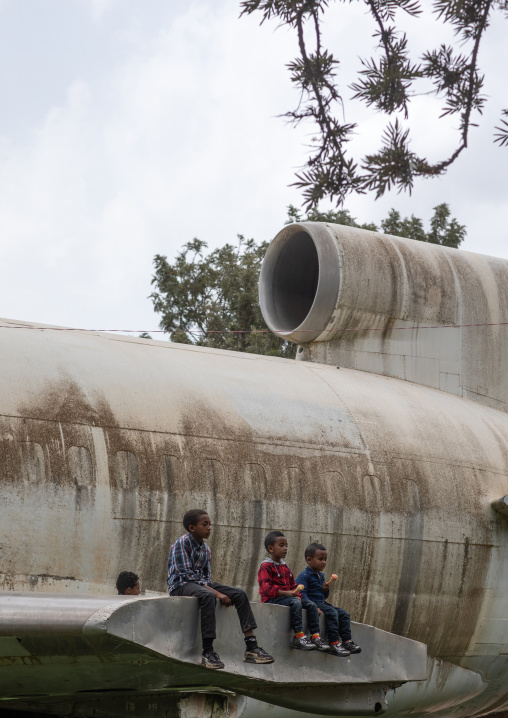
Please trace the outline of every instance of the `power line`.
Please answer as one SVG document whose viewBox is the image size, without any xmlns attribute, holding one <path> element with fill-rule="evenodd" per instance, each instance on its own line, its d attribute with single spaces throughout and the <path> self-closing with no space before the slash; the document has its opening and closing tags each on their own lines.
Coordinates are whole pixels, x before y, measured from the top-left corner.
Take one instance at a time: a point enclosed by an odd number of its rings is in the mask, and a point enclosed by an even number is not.
<svg viewBox="0 0 508 718">
<path fill-rule="evenodd" d="M 386 331 L 387 327 L 352 328 L 310 329 L 276 330 L 262 329 L 238 330 L 227 329 L 211 330 L 172 328 L 168 330 L 99 329 L 87 329 L 81 328 L 23 325 L 10 324 L 8 325 L 0 325 L 0 329 L 25 329 L 59 331 L 91 333 L 118 333 L 151 334 L 156 333 L 169 334 L 175 332 L 206 335 L 211 334 L 259 334 L 303 332 L 357 332 Z M 408 331 L 432 329 L 451 329 L 493 326 L 507 326 L 508 322 L 493 322 L 491 323 L 478 323 L 443 325 L 419 325 L 395 327 L 390 327 L 387 331 L 397 331 L 401 330 Z"/>
</svg>

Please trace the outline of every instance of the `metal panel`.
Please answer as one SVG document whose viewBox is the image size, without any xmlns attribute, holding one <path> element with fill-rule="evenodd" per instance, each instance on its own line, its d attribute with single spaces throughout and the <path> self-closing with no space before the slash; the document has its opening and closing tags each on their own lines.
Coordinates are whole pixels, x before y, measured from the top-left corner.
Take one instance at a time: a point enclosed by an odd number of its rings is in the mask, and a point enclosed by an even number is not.
<svg viewBox="0 0 508 718">
<path fill-rule="evenodd" d="M 83 690 L 95 691 L 136 689 L 150 692 L 200 685 L 222 688 L 287 707 L 331 714 L 345 711 L 345 705 L 352 715 L 376 715 L 387 709 L 384 699 L 388 687 L 408 681 L 426 680 L 426 646 L 365 625 L 354 625 L 355 634 L 363 649 L 361 654 L 343 660 L 321 653 L 310 654 L 290 649 L 289 611 L 286 607 L 258 604 L 251 605 L 258 624 L 257 639 L 274 653 L 275 664 L 255 665 L 242 662 L 244 647 L 235 611 L 218 606 L 218 638 L 215 645 L 227 667 L 222 671 L 210 671 L 200 666 L 200 637 L 197 599 L 191 598 L 88 598 L 0 593 L 0 635 L 16 638 L 14 656 L 20 655 L 18 645 L 31 657 L 31 670 L 27 672 L 25 662 L 4 661 L 0 671 L 0 694 L 4 700 L 56 693 L 71 695 Z"/>
</svg>

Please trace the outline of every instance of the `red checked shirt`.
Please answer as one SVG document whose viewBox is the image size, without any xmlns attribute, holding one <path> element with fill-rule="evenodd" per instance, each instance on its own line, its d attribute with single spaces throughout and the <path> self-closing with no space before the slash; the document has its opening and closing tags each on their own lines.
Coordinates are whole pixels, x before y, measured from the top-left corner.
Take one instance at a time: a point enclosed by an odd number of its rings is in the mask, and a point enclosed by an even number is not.
<svg viewBox="0 0 508 718">
<path fill-rule="evenodd" d="M 262 602 L 266 602 L 270 600 L 278 597 L 278 590 L 290 591 L 295 589 L 297 585 L 293 575 L 286 563 L 282 559 L 280 563 L 276 563 L 273 559 L 267 558 L 261 564 L 258 571 L 259 592 Z"/>
</svg>

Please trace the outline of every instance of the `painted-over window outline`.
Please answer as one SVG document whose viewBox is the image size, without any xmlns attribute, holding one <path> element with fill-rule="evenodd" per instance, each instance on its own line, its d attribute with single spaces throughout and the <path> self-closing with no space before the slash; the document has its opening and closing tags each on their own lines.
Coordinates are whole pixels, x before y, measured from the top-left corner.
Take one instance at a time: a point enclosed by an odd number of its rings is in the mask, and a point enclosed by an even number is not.
<svg viewBox="0 0 508 718">
<path fill-rule="evenodd" d="M 88 447 L 80 445 L 72 445 L 67 451 L 67 465 L 71 482 L 79 488 L 92 488 L 95 484 L 95 467 L 92 455 Z"/>
<path fill-rule="evenodd" d="M 24 482 L 31 484 L 36 484 L 45 480 L 46 474 L 46 465 L 43 448 L 39 443 L 28 441 L 21 442 L 19 451 L 21 463 L 21 475 Z"/>
</svg>

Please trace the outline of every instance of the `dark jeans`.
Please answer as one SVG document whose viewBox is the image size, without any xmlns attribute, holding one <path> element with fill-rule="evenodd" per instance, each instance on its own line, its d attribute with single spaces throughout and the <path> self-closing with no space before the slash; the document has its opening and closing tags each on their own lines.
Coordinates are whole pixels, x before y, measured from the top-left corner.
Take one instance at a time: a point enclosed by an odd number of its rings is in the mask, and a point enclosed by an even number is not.
<svg viewBox="0 0 508 718">
<path fill-rule="evenodd" d="M 335 607 L 328 603 L 324 602 L 315 604 L 323 613 L 325 617 L 325 622 L 328 639 L 331 642 L 339 641 L 339 635 L 343 642 L 351 639 L 350 614 L 342 608 Z"/>
<path fill-rule="evenodd" d="M 197 597 L 201 613 L 201 631 L 203 643 L 213 641 L 216 637 L 215 595 L 212 592 L 200 584 L 190 582 L 179 587 L 172 591 L 171 596 L 193 596 Z M 257 627 L 247 595 L 242 589 L 232 587 L 213 582 L 209 585 L 217 591 L 226 595 L 230 598 L 237 611 L 240 621 L 241 629 L 244 633 Z"/>
<path fill-rule="evenodd" d="M 287 606 L 290 608 L 290 623 L 291 627 L 296 634 L 303 630 L 302 617 L 302 609 L 307 609 L 308 626 L 311 634 L 319 633 L 319 617 L 317 607 L 313 602 L 304 599 L 300 600 L 295 597 L 286 597 L 280 596 L 273 599 L 268 599 L 268 603 Z"/>
</svg>

